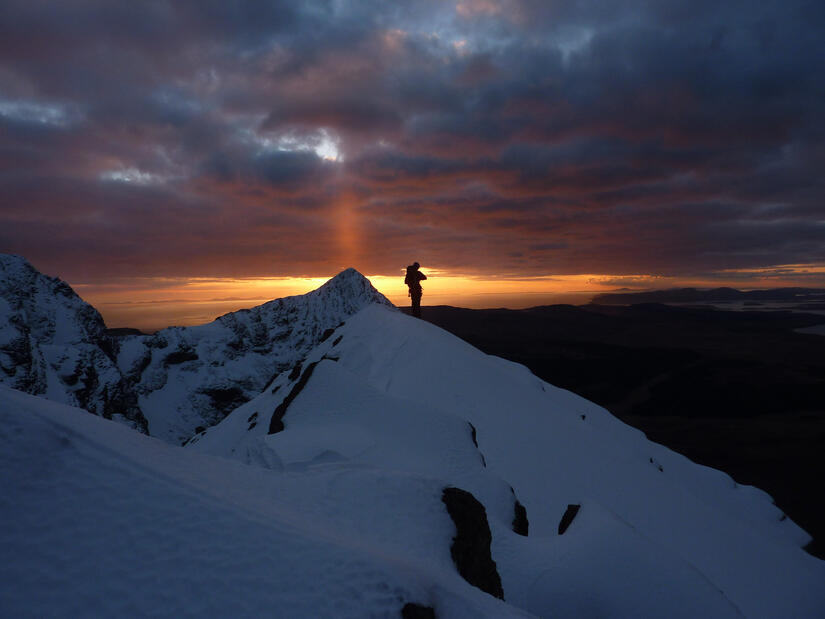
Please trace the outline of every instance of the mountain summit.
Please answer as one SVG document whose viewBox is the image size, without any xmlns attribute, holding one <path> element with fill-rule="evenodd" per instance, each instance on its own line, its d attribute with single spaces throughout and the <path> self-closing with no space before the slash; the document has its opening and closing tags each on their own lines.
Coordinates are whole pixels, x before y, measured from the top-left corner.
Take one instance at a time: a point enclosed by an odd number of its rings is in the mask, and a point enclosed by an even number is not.
<svg viewBox="0 0 825 619">
<path fill-rule="evenodd" d="M 271 301 L 259 306 L 223 315 L 211 323 L 190 327 L 169 327 L 151 335 L 108 335 L 100 314 L 76 294 L 66 282 L 42 274 L 21 257 L 0 254 L 0 381 L 11 387 L 85 409 L 105 417 L 126 420 L 154 436 L 178 444 L 187 440 L 198 430 L 213 425 L 238 406 L 258 394 L 273 376 L 296 365 L 323 338 L 324 334 L 367 305 L 375 303 L 391 307 L 391 303 L 372 286 L 368 279 L 352 268 L 344 270 L 313 292 Z"/>
<path fill-rule="evenodd" d="M 183 443 L 197 431 L 217 423 L 227 414 L 259 393 L 274 376 L 293 367 L 334 328 L 367 305 L 376 304 L 395 307 L 370 284 L 369 280 L 354 269 L 346 269 L 317 289 L 306 294 L 277 299 L 256 307 L 228 313 L 207 324 L 189 327 L 169 327 L 149 336 L 126 336 L 118 343 L 118 365 L 134 386 L 141 410 L 148 420 L 150 434 L 174 443 Z"/>
</svg>

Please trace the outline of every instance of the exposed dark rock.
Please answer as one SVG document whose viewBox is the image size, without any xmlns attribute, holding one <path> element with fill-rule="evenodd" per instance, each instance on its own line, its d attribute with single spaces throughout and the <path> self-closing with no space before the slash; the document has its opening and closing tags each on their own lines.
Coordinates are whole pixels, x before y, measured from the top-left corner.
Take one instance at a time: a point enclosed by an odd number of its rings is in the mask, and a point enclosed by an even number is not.
<svg viewBox="0 0 825 619">
<path fill-rule="evenodd" d="M 106 335 L 111 337 L 118 338 L 126 336 L 139 335 L 145 335 L 144 331 L 134 328 L 128 328 L 123 327 L 119 328 L 107 328 L 105 331 Z"/>
<path fill-rule="evenodd" d="M 248 417 L 247 421 L 250 422 L 254 421 L 256 420 L 258 416 L 258 412 L 254 412 Z"/>
<path fill-rule="evenodd" d="M 558 527 L 558 534 L 560 535 L 564 533 L 573 521 L 580 509 L 581 505 L 579 504 L 569 504 L 564 514 L 563 515 Z"/>
<path fill-rule="evenodd" d="M 139 430 L 148 434 L 148 421 L 140 409 L 138 405 L 137 395 L 130 389 L 125 381 L 121 380 L 112 390 L 104 389 L 102 400 L 103 405 L 102 410 L 98 410 L 98 414 L 102 414 L 106 418 L 111 419 L 114 414 L 122 414 L 132 421 Z"/>
<path fill-rule="evenodd" d="M 172 365 L 180 364 L 189 361 L 193 361 L 199 358 L 196 352 L 189 350 L 180 350 L 171 353 L 164 358 L 163 363 L 165 367 Z"/>
<path fill-rule="evenodd" d="M 470 422 L 467 423 L 469 424 L 471 431 L 471 437 L 474 444 L 477 449 L 478 447 L 477 436 L 477 432 L 475 426 Z"/>
<path fill-rule="evenodd" d="M 526 508 L 516 499 L 514 505 L 514 518 L 512 522 L 512 530 L 519 535 L 528 536 L 529 524 Z"/>
<path fill-rule="evenodd" d="M 119 348 L 119 341 L 115 338 L 108 336 L 100 338 L 97 343 L 100 349 L 109 359 L 112 363 L 116 364 L 117 360 L 117 352 Z"/>
<path fill-rule="evenodd" d="M 319 340 L 319 343 L 325 341 L 335 332 L 335 328 L 327 328 L 322 334 Z"/>
<path fill-rule="evenodd" d="M 406 603 L 402 609 L 401 612 L 402 619 L 437 619 L 433 608 L 413 603 Z"/>
<path fill-rule="evenodd" d="M 80 376 L 76 373 L 68 375 L 61 375 L 60 378 L 63 383 L 69 386 L 74 386 L 77 382 Z"/>
<path fill-rule="evenodd" d="M 225 416 L 239 406 L 247 402 L 249 400 L 241 389 L 235 386 L 227 388 L 207 388 L 200 391 L 210 397 L 212 406 L 220 415 Z"/>
<path fill-rule="evenodd" d="M 280 370 L 274 372 L 267 382 L 267 384 L 271 384 L 273 382 L 277 379 L 281 372 Z"/>
<path fill-rule="evenodd" d="M 89 365 L 82 369 L 80 380 L 83 387 L 75 391 L 74 394 L 80 407 L 88 410 L 92 410 L 100 415 L 104 414 L 105 405 L 108 400 L 106 390 L 101 393 L 101 404 L 96 411 L 95 403 L 90 401 L 94 395 L 98 394 L 99 380 L 99 375 L 94 365 Z M 110 414 L 107 418 L 111 418 Z"/>
<path fill-rule="evenodd" d="M 500 576 L 491 555 L 490 547 L 492 538 L 484 506 L 470 492 L 454 487 L 446 487 L 442 494 L 442 500 L 446 506 L 448 512 L 456 527 L 456 531 L 451 548 L 451 555 L 459 573 L 467 582 L 496 597 L 504 599 Z"/>
<path fill-rule="evenodd" d="M 168 341 L 163 337 L 159 335 L 156 335 L 146 341 L 146 346 L 161 349 L 168 347 Z"/>
<path fill-rule="evenodd" d="M 138 380 L 143 373 L 146 369 L 151 363 L 152 359 L 151 353 L 148 350 L 147 353 L 142 356 L 136 373 Z"/>
<path fill-rule="evenodd" d="M 307 383 L 319 360 L 308 365 L 301 375 L 299 380 L 293 387 L 290 392 L 278 406 L 273 413 L 270 424 L 268 434 L 273 434 L 281 431 L 285 428 L 282 419 L 291 403 L 300 393 Z M 300 365 L 295 366 L 300 369 Z"/>
<path fill-rule="evenodd" d="M 471 438 L 476 448 L 479 449 L 479 446 L 477 440 L 477 434 L 475 426 L 471 422 L 467 421 L 471 431 Z M 486 468 L 486 458 L 480 450 L 478 451 L 482 465 L 482 466 Z"/>
<path fill-rule="evenodd" d="M 302 364 L 298 362 L 293 368 L 287 378 L 291 381 L 295 381 L 301 374 L 302 368 Z"/>
<path fill-rule="evenodd" d="M 339 335 L 333 342 L 332 346 L 334 347 L 338 345 L 342 339 L 343 337 L 343 335 Z"/>
</svg>

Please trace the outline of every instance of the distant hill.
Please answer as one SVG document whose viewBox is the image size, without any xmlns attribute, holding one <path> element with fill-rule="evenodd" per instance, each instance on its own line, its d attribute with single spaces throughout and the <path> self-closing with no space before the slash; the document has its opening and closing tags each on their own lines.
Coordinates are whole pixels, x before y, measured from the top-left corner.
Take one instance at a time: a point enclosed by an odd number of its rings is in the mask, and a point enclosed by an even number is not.
<svg viewBox="0 0 825 619">
<path fill-rule="evenodd" d="M 594 297 L 591 303 L 605 305 L 626 305 L 642 303 L 710 303 L 751 301 L 762 302 L 825 302 L 825 289 L 791 287 L 760 290 L 743 291 L 727 287 L 721 287 L 712 289 L 680 288 L 640 292 L 618 292 L 599 294 Z"/>
</svg>

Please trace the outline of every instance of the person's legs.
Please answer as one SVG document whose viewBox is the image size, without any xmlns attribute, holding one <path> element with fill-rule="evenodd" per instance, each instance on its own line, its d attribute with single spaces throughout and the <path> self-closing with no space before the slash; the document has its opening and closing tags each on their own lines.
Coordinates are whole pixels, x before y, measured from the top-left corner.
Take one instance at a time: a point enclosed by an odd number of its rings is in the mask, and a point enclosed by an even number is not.
<svg viewBox="0 0 825 619">
<path fill-rule="evenodd" d="M 421 316 L 420 304 L 421 300 L 421 293 L 415 294 L 415 292 L 411 295 L 412 303 L 412 315 L 415 317 L 420 318 Z"/>
</svg>

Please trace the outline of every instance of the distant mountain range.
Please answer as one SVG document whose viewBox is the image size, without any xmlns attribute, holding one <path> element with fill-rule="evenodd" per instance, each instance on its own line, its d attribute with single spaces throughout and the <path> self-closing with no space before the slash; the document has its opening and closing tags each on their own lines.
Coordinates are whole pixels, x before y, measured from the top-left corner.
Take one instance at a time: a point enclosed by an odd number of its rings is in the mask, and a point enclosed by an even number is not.
<svg viewBox="0 0 825 619">
<path fill-rule="evenodd" d="M 759 290 L 743 291 L 726 287 L 709 289 L 687 288 L 679 288 L 640 292 L 623 292 L 605 293 L 596 295 L 590 303 L 599 304 L 677 303 L 708 303 L 741 302 L 795 302 L 808 304 L 820 301 L 825 309 L 825 289 L 791 287 Z"/>
<path fill-rule="evenodd" d="M 98 315 L 58 280 L 43 277 L 18 257 L 4 257 L 0 352 L 4 382 L 0 387 L 0 604 L 3 616 L 269 616 L 328 618 L 385 617 L 451 619 L 551 617 L 820 618 L 825 610 L 825 563 L 801 550 L 812 539 L 764 493 L 652 442 L 596 404 L 541 380 L 521 365 L 485 353 L 440 328 L 397 311 L 355 270 L 344 271 L 314 292 L 231 314 L 201 327 L 166 329 L 153 335 L 107 335 Z M 83 399 L 98 417 L 64 403 Z M 121 388 L 126 406 L 103 395 Z M 160 442 L 127 426 L 158 435 Z"/>
</svg>

